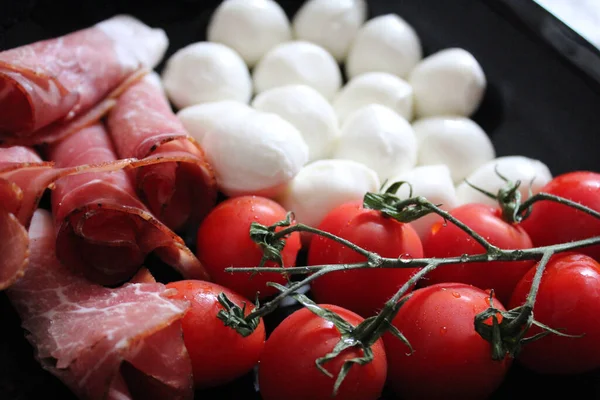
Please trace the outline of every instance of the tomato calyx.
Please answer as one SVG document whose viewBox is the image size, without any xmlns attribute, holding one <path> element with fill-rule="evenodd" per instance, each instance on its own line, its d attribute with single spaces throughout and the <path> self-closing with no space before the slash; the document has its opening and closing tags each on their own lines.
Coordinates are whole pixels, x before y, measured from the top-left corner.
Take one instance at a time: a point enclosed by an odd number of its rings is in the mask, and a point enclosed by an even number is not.
<svg viewBox="0 0 600 400">
<path fill-rule="evenodd" d="M 503 220 L 510 223 L 518 223 L 529 215 L 531 211 L 531 206 L 523 208 L 522 205 L 522 198 L 520 190 L 521 182 L 520 180 L 513 182 L 499 172 L 496 164 L 495 171 L 496 175 L 506 183 L 505 187 L 500 188 L 496 194 L 494 194 L 472 184 L 467 180 L 464 181 L 470 187 L 492 199 L 498 201 L 502 214 Z M 533 197 L 533 194 L 531 190 L 532 180 L 529 189 L 529 198 Z"/>
<path fill-rule="evenodd" d="M 580 337 L 583 335 L 569 335 L 552 328 L 534 319 L 534 305 L 545 268 L 554 253 L 553 251 L 546 251 L 537 265 L 529 294 L 526 301 L 523 305 L 507 311 L 503 311 L 494 307 L 494 294 L 491 290 L 489 301 L 490 307 L 486 310 L 476 315 L 474 323 L 476 332 L 485 340 L 491 344 L 492 350 L 492 358 L 497 361 L 503 360 L 508 355 L 515 358 L 526 343 L 538 340 L 550 334 L 574 338 Z M 533 324 L 539 327 L 541 332 L 529 337 L 525 336 Z M 487 321 L 491 320 L 491 324 Z"/>
<path fill-rule="evenodd" d="M 223 292 L 218 295 L 218 301 L 224 308 L 217 313 L 217 317 L 223 322 L 225 326 L 230 327 L 244 337 L 250 336 L 260 324 L 260 317 L 247 318 L 245 317 L 246 313 L 246 303 L 243 303 L 243 307 L 240 307 L 230 300 Z M 255 307 L 259 309 L 259 303 L 257 299 Z"/>
<path fill-rule="evenodd" d="M 293 293 L 290 296 L 316 315 L 332 323 L 340 333 L 340 339 L 336 344 L 331 352 L 315 360 L 316 367 L 324 374 L 331 378 L 336 378 L 333 389 L 332 397 L 336 396 L 342 383 L 354 365 L 365 365 L 373 361 L 374 355 L 372 348 L 376 341 L 380 339 L 384 332 L 389 331 L 410 346 L 403 334 L 387 320 L 384 328 L 373 329 L 373 324 L 376 318 L 376 316 L 365 319 L 359 324 L 355 326 L 351 324 L 338 314 L 332 311 L 319 306 L 305 295 L 298 293 Z M 324 364 L 338 357 L 345 351 L 352 348 L 356 348 L 362 351 L 362 356 L 345 360 L 336 376 L 326 369 Z M 286 291 L 287 287 L 274 283 L 269 284 L 282 292 Z"/>
<path fill-rule="evenodd" d="M 292 212 L 288 212 L 285 219 L 277 222 L 269 226 L 266 226 L 256 222 L 253 222 L 250 227 L 250 236 L 252 240 L 260 246 L 263 253 L 261 260 L 258 266 L 259 268 L 264 267 L 265 263 L 269 261 L 273 261 L 279 266 L 283 267 L 283 259 L 281 253 L 285 246 L 287 235 L 276 235 L 276 230 L 279 228 L 285 228 L 291 226 L 294 221 L 294 215 Z"/>
<path fill-rule="evenodd" d="M 399 181 L 392 184 L 382 193 L 366 193 L 363 200 L 363 208 L 380 211 L 384 216 L 392 218 L 400 222 L 405 223 L 414 221 L 435 211 L 426 206 L 427 200 L 421 197 L 413 198 L 412 186 L 409 182 Z M 406 200 L 399 199 L 395 194 L 402 185 L 409 185 L 409 198 Z"/>
</svg>

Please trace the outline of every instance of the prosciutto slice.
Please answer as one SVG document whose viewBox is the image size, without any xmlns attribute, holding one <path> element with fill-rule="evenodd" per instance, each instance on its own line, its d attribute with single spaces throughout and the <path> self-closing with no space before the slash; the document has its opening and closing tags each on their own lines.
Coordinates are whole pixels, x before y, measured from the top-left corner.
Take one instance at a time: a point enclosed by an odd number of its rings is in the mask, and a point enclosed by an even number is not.
<svg viewBox="0 0 600 400">
<path fill-rule="evenodd" d="M 172 110 L 164 94 L 152 75 L 147 75 L 146 78 L 129 87 L 118 100 L 108 117 L 108 126 L 119 157 L 126 158 L 166 157 L 174 161 L 151 165 L 135 169 L 133 176 L 137 192 L 140 198 L 157 217 L 170 228 L 177 231 L 190 224 L 198 223 L 216 203 L 217 195 L 217 187 L 213 172 L 206 160 L 203 151 L 187 132 Z"/>
<path fill-rule="evenodd" d="M 115 162 L 95 165 L 87 165 L 68 168 L 56 168 L 52 162 L 43 161 L 33 149 L 21 146 L 0 147 L 0 249 L 0 290 L 4 289 L 21 277 L 27 266 L 28 254 L 28 239 L 26 230 L 44 192 L 48 187 L 52 187 L 55 181 L 64 176 L 90 171 L 109 171 L 123 168 L 139 160 L 120 160 Z"/>
<path fill-rule="evenodd" d="M 89 28 L 72 33 L 62 37 L 46 40 L 0 52 L 0 142 L 33 144 L 55 141 L 100 119 L 114 104 L 114 100 L 124 89 L 142 76 L 146 68 L 153 68 L 163 55 L 168 45 L 167 37 L 162 30 L 152 29 L 134 18 L 126 16 L 117 16 Z"/>
<path fill-rule="evenodd" d="M 55 255 L 55 239 L 51 216 L 45 209 L 35 212 L 29 233 L 30 241 L 30 266 L 24 277 L 7 291 L 10 300 L 19 314 L 28 339 L 34 348 L 37 359 L 44 368 L 59 378 L 81 399 L 99 400 L 154 399 L 193 399 L 191 363 L 182 338 L 181 319 L 190 304 L 169 298 L 171 290 L 159 283 L 128 283 L 116 289 L 106 288 L 92 283 L 61 265 Z"/>
<path fill-rule="evenodd" d="M 183 240 L 155 218 L 137 197 L 127 174 L 123 169 L 112 172 L 95 172 L 66 176 L 57 182 L 51 198 L 53 214 L 57 231 L 57 255 L 63 264 L 75 271 L 81 271 L 90 280 L 105 285 L 119 284 L 131 278 L 139 269 L 149 253 L 154 252 L 164 261 L 178 269 L 184 277 L 192 279 L 210 279 L 202 265 L 185 244 Z M 86 163 L 111 163 L 117 159 L 110 138 L 102 125 L 97 124 L 79 131 L 50 147 L 48 156 L 61 168 L 71 167 Z M 138 167 L 164 161 L 156 157 L 131 164 Z"/>
</svg>

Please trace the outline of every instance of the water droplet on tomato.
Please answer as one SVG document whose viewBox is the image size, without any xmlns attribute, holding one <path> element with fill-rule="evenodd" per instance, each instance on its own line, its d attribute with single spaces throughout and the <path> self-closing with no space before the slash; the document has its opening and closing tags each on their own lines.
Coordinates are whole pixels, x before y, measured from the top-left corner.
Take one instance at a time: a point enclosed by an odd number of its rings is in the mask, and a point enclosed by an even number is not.
<svg viewBox="0 0 600 400">
<path fill-rule="evenodd" d="M 401 255 L 400 254 L 399 261 L 402 263 L 408 263 L 412 261 L 413 257 L 409 254 L 406 253 Z"/>
<path fill-rule="evenodd" d="M 460 298 L 461 297 L 460 293 L 454 291 L 453 293 L 452 291 L 452 296 L 456 298 Z"/>
<path fill-rule="evenodd" d="M 440 328 L 440 333 L 441 335 L 445 335 L 447 332 L 447 327 L 444 326 Z"/>
</svg>

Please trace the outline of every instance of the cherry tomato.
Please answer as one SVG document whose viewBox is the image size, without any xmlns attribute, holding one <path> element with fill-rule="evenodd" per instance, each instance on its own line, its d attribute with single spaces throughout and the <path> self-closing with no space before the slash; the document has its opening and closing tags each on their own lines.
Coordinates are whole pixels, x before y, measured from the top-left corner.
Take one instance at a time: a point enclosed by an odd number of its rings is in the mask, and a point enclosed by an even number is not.
<svg viewBox="0 0 600 400">
<path fill-rule="evenodd" d="M 348 349 L 323 365 L 335 378 L 328 377 L 315 366 L 315 360 L 331 352 L 340 339 L 340 333 L 334 324 L 315 314 L 306 308 L 302 308 L 289 316 L 278 325 L 268 339 L 260 359 L 258 374 L 260 392 L 263 400 L 303 400 L 307 399 L 316 400 L 338 399 L 351 400 L 374 400 L 379 398 L 385 383 L 387 366 L 383 343 L 380 338 L 372 347 L 374 358 L 371 362 L 362 366 L 354 365 L 340 386 L 337 396 L 332 397 L 335 379 L 345 361 L 363 356 L 362 350 L 353 348 Z M 364 319 L 349 310 L 333 305 L 320 305 L 338 314 L 349 323 L 356 326 Z"/>
<path fill-rule="evenodd" d="M 525 344 L 517 358 L 524 366 L 541 373 L 566 374 L 576 374 L 600 367 L 600 319 L 600 264 L 590 257 L 580 254 L 556 254 L 549 262 L 544 271 L 534 306 L 534 318 L 545 325 L 571 335 L 584 335 L 583 337 L 571 338 L 551 334 L 535 341 Z M 529 292 L 536 269 L 532 268 L 517 285 L 509 305 L 513 308 L 523 304 Z M 540 328 L 532 326 L 526 336 L 531 336 L 541 332 Z"/>
<path fill-rule="evenodd" d="M 246 303 L 246 315 L 250 313 L 254 308 L 249 300 L 226 288 L 214 283 L 195 280 L 184 280 L 170 283 L 166 287 L 177 289 L 177 293 L 171 297 L 189 301 L 191 304 L 182 321 L 182 327 L 185 345 L 191 358 L 194 381 L 197 388 L 204 388 L 217 386 L 231 381 L 249 372 L 257 363 L 265 344 L 265 328 L 262 319 L 254 332 L 245 338 L 230 327 L 225 326 L 223 322 L 217 318 L 218 311 L 225 308 L 218 302 L 218 295 L 223 292 L 232 302 L 241 307 Z"/>
<path fill-rule="evenodd" d="M 533 205 L 531 214 L 521 224 L 528 233 L 535 247 L 555 244 L 584 239 L 600 235 L 600 220 L 566 205 L 547 200 L 542 200 Z M 557 176 L 541 189 L 541 192 L 548 193 L 575 201 L 596 211 L 600 211 L 600 173 L 577 171 Z M 579 249 L 578 252 L 589 255 L 600 262 L 600 245 Z"/>
<path fill-rule="evenodd" d="M 197 255 L 215 282 L 227 287 L 248 298 L 254 300 L 258 291 L 260 298 L 265 298 L 277 293 L 276 289 L 265 285 L 269 282 L 286 283 L 286 279 L 282 274 L 272 273 L 260 273 L 253 276 L 249 273 L 233 273 L 225 272 L 226 267 L 254 267 L 258 266 L 263 254 L 259 246 L 251 240 L 249 234 L 251 222 L 257 222 L 268 226 L 285 219 L 287 212 L 283 207 L 274 201 L 263 197 L 253 196 L 243 196 L 228 199 L 217 205 L 202 222 L 198 230 L 197 243 Z M 297 254 L 301 246 L 299 233 L 295 232 L 289 236 L 284 249 L 281 253 L 284 267 L 295 266 Z M 277 266 L 272 262 L 268 262 L 265 266 L 270 267 Z"/>
<path fill-rule="evenodd" d="M 470 284 L 483 289 L 493 289 L 497 298 L 503 303 L 507 303 L 515 286 L 521 277 L 536 263 L 532 261 L 504 262 L 463 263 L 441 266 L 429 274 L 419 284 L 423 286 L 444 282 L 460 282 Z M 482 236 L 492 244 L 504 249 L 526 249 L 532 247 L 532 243 L 526 232 L 518 225 L 505 222 L 502 218 L 500 209 L 495 207 L 476 203 L 471 203 L 453 209 L 450 214 Z M 430 232 L 423 240 L 423 245 L 425 257 L 443 257 L 460 256 L 464 254 L 480 254 L 485 252 L 484 248 L 470 236 L 451 222 L 440 222 L 433 225 Z"/>
<path fill-rule="evenodd" d="M 323 220 L 318 228 L 350 241 L 359 246 L 382 256 L 396 258 L 400 256 L 418 258 L 423 256 L 421 241 L 415 230 L 409 225 L 384 216 L 381 212 L 362 208 L 361 201 L 341 205 L 330 212 Z M 335 304 L 353 311 L 365 317 L 373 315 L 380 310 L 386 301 L 394 295 L 401 286 L 417 271 L 413 268 L 403 269 L 376 269 L 332 272 L 311 282 L 312 293 L 317 302 Z M 314 235 L 311 241 L 308 253 L 308 265 L 315 265 L 357 263 L 366 261 L 366 257 L 343 245 L 330 239 Z"/>
<path fill-rule="evenodd" d="M 413 291 L 392 322 L 406 336 L 414 351 L 411 355 L 407 345 L 388 332 L 383 337 L 388 359 L 388 382 L 391 388 L 404 399 L 483 399 L 490 395 L 502 382 L 511 364 L 511 359 L 507 357 L 501 361 L 493 361 L 490 342 L 485 341 L 474 329 L 474 319 L 477 314 L 489 308 L 489 294 L 476 287 L 460 283 L 442 283 Z M 492 305 L 501 310 L 505 309 L 497 300 Z"/>
</svg>

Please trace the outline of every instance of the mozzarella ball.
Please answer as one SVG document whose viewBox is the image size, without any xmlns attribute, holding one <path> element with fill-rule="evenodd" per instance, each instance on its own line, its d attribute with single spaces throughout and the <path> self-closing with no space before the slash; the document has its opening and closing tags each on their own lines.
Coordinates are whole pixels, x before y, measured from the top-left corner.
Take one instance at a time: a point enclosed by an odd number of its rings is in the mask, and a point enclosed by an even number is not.
<svg viewBox="0 0 600 400">
<path fill-rule="evenodd" d="M 274 0 L 224 0 L 213 13 L 207 29 L 207 37 L 209 41 L 221 43 L 230 47 L 239 53 L 248 66 L 252 67 L 261 57 L 278 44 L 291 40 L 292 36 L 290 23 L 283 9 Z"/>
<path fill-rule="evenodd" d="M 396 14 L 389 14 L 376 17 L 367 22 L 358 32 L 349 52 L 346 62 L 346 73 L 349 78 L 368 72 L 387 72 L 403 78 L 407 76 L 411 69 L 422 59 L 422 49 L 420 40 L 413 28 L 405 21 Z"/>
<path fill-rule="evenodd" d="M 167 62 L 162 76 L 164 88 L 170 99 L 178 109 L 197 104 L 225 100 L 233 100 L 248 103 L 252 94 L 252 82 L 247 66 L 236 52 L 222 44 L 206 42 L 199 42 L 187 46 L 174 53 Z"/>
<path fill-rule="evenodd" d="M 292 23 L 295 38 L 315 43 L 329 51 L 338 62 L 343 62 L 354 39 L 359 29 L 365 21 L 367 16 L 367 5 L 365 0 L 307 0 L 295 15 Z"/>
<path fill-rule="evenodd" d="M 449 211 L 458 206 L 458 200 L 449 169 L 445 164 L 420 166 L 391 178 L 386 185 L 386 189 L 395 182 L 407 182 L 411 185 L 403 184 L 395 193 L 400 199 L 409 199 L 412 191 L 412 197 L 422 196 L 431 202 L 437 205 L 444 210 Z M 422 240 L 431 229 L 431 226 L 442 219 L 439 215 L 432 213 L 420 218 L 410 223 L 415 229 Z"/>
<path fill-rule="evenodd" d="M 449 167 L 453 181 L 459 183 L 478 167 L 495 158 L 495 150 L 490 139 L 484 130 L 476 122 L 464 117 L 431 117 L 419 120 L 413 123 L 413 128 L 417 137 L 418 145 L 418 165 L 444 164 Z"/>
<path fill-rule="evenodd" d="M 226 125 L 229 119 L 242 118 L 254 110 L 247 104 L 229 100 L 221 101 L 194 105 L 182 109 L 177 112 L 177 116 L 190 135 L 200 144 L 202 144 L 203 139 L 208 131 L 219 130 L 222 125 Z"/>
<path fill-rule="evenodd" d="M 277 115 L 253 110 L 240 118 L 226 118 L 221 124 L 206 132 L 202 144 L 208 161 L 213 168 L 219 189 L 227 196 L 256 195 L 271 197 L 277 195 L 284 185 L 294 177 L 308 160 L 308 148 L 298 129 Z"/>
<path fill-rule="evenodd" d="M 309 148 L 309 161 L 325 158 L 329 156 L 333 143 L 338 137 L 340 133 L 336 116 L 331 105 L 321 94 L 311 87 L 304 85 L 289 85 L 270 89 L 261 93 L 255 98 L 252 104 L 257 110 L 275 113 L 296 127 L 302 135 Z"/>
<path fill-rule="evenodd" d="M 259 93 L 272 88 L 292 84 L 304 84 L 312 87 L 329 100 L 334 96 L 341 86 L 342 82 L 341 72 L 334 58 L 323 48 L 315 44 L 303 41 L 293 41 L 279 45 L 267 53 L 256 66 L 253 73 L 255 92 Z"/>
<path fill-rule="evenodd" d="M 333 106 L 341 124 L 353 112 L 365 106 L 372 104 L 379 104 L 388 107 L 406 119 L 411 121 L 413 113 L 413 94 L 412 87 L 404 80 L 394 75 L 384 72 L 370 72 L 352 78 L 339 92 L 333 100 Z"/>
<path fill-rule="evenodd" d="M 500 189 L 506 187 L 506 182 L 497 175 L 496 170 L 502 175 L 513 182 L 520 180 L 521 184 L 519 188 L 522 200 L 529 198 L 529 190 L 534 194 L 539 192 L 543 186 L 552 179 L 552 175 L 549 169 L 545 164 L 538 160 L 522 156 L 506 156 L 499 157 L 481 166 L 467 177 L 467 181 L 479 188 L 483 189 L 496 195 Z M 492 205 L 498 205 L 497 201 L 492 199 L 469 186 L 465 181 L 457 186 L 457 194 L 460 204 L 473 203 L 480 203 Z"/>
<path fill-rule="evenodd" d="M 415 113 L 420 117 L 447 115 L 471 116 L 479 106 L 483 98 L 486 86 L 486 78 L 480 65 L 472 54 L 463 49 L 453 48 L 440 51 L 424 59 L 412 70 L 408 79 L 414 90 L 415 102 Z"/>
<path fill-rule="evenodd" d="M 332 154 L 333 159 L 350 159 L 364 164 L 374 170 L 382 181 L 394 175 L 411 169 L 415 166 L 417 157 L 417 141 L 411 125 L 404 119 L 390 109 L 384 106 L 374 104 L 362 108 L 350 115 L 342 126 L 340 139 Z"/>
<path fill-rule="evenodd" d="M 349 160 L 339 160 L 329 159 L 316 161 L 305 166 L 289 183 L 278 199 L 285 209 L 294 212 L 297 222 L 317 227 L 328 212 L 340 205 L 352 201 L 362 200 L 366 192 L 377 192 L 380 187 L 380 182 L 375 172 L 363 164 Z"/>
</svg>

